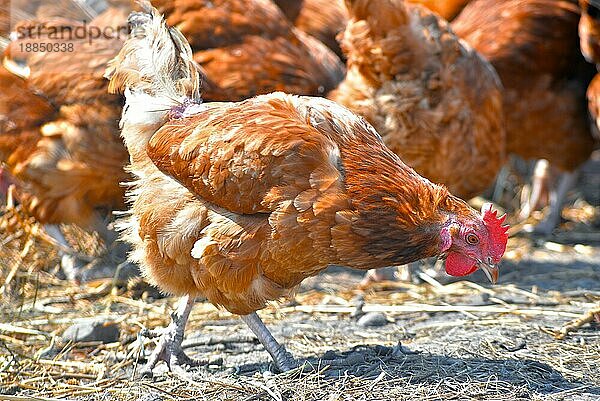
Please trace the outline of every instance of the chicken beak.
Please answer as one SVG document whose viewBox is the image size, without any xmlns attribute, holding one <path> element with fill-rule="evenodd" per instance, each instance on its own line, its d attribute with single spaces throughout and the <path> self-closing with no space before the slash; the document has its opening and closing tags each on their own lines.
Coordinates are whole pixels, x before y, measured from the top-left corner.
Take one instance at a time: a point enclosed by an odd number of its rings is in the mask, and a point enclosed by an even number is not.
<svg viewBox="0 0 600 401">
<path fill-rule="evenodd" d="M 483 263 L 479 266 L 481 270 L 483 270 L 487 277 L 490 281 L 492 284 L 496 284 L 497 280 L 498 280 L 499 272 L 498 266 L 493 264 L 487 264 Z"/>
</svg>

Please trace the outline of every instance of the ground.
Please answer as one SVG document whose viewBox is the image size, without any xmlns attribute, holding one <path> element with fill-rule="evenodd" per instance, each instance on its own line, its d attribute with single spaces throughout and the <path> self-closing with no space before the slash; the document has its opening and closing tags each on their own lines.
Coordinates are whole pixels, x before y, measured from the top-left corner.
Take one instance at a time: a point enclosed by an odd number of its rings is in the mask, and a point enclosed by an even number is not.
<svg viewBox="0 0 600 401">
<path fill-rule="evenodd" d="M 600 299 L 600 239 L 597 228 L 582 224 L 566 227 L 550 238 L 512 236 L 497 286 L 488 285 L 483 274 L 476 273 L 466 281 L 442 284 L 443 280 L 417 284 L 388 282 L 358 289 L 362 273 L 335 267 L 305 282 L 293 298 L 259 312 L 274 334 L 299 360 L 306 361 L 304 369 L 281 374 L 272 373 L 268 355 L 239 318 L 199 300 L 192 313 L 184 341 L 188 354 L 210 359 L 214 364 L 191 370 L 188 378 L 181 378 L 157 367 L 154 379 L 139 379 L 136 374 L 155 343 L 138 337 L 139 329 L 164 326 L 177 299 L 162 297 L 135 279 L 125 286 L 113 279 L 98 279 L 78 286 L 60 279 L 55 269 L 39 268 L 51 255 L 38 231 L 16 233 L 29 248 L 28 267 L 14 261 L 28 253 L 4 247 L 2 255 L 0 341 L 0 399 L 21 400 L 58 399 L 165 401 L 191 399 L 214 400 L 424 400 L 600 400 L 600 332 L 594 319 L 558 340 L 560 327 L 597 306 Z M 71 343 L 64 338 L 67 326 L 99 320 L 102 327 L 114 327 L 115 338 L 106 342 Z M 585 207 L 575 212 L 585 215 Z"/>
</svg>

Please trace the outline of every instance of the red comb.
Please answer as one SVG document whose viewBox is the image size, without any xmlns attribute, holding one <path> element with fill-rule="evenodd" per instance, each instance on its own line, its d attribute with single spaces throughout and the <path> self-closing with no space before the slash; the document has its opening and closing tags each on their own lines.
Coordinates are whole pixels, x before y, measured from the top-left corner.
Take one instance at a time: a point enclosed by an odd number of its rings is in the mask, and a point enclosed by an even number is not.
<svg viewBox="0 0 600 401">
<path fill-rule="evenodd" d="M 485 203 L 482 207 L 481 212 L 484 223 L 488 230 L 491 239 L 490 250 L 494 258 L 499 260 L 504 253 L 506 248 L 508 237 L 507 233 L 509 226 L 503 224 L 506 219 L 506 214 L 498 218 L 498 211 L 492 209 L 492 203 Z"/>
</svg>

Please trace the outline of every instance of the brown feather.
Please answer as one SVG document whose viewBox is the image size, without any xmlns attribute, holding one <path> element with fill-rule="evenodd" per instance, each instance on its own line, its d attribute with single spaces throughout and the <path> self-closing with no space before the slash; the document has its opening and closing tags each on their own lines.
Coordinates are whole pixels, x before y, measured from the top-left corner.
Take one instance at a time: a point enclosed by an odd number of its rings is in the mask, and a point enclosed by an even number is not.
<svg viewBox="0 0 600 401">
<path fill-rule="evenodd" d="M 467 41 L 489 60 L 498 72 L 505 87 L 503 101 L 505 110 L 507 133 L 507 150 L 524 158 L 545 159 L 562 170 L 572 171 L 588 158 L 593 148 L 593 140 L 588 127 L 584 94 L 591 76 L 578 49 L 577 25 L 579 18 L 578 8 L 574 2 L 558 0 L 508 0 L 500 2 L 489 0 L 473 0 L 453 23 L 453 28 L 457 34 Z"/>
<path fill-rule="evenodd" d="M 0 156 L 17 182 L 17 194 L 25 209 L 42 223 L 74 223 L 86 228 L 95 228 L 99 221 L 98 209 L 110 210 L 124 207 L 124 190 L 119 183 L 127 178 L 123 168 L 128 156 L 118 134 L 118 120 L 121 109 L 120 97 L 107 94 L 107 81 L 103 79 L 105 64 L 115 54 L 122 43 L 114 38 L 89 41 L 85 39 L 66 41 L 74 46 L 74 52 L 20 52 L 20 44 L 52 42 L 48 31 L 39 31 L 44 34 L 39 37 L 23 37 L 11 43 L 6 56 L 11 67 L 26 65 L 29 71 L 27 78 L 23 79 L 2 68 L 0 76 L 2 103 L 9 108 L 0 107 L 2 130 L 0 134 Z M 21 26 L 38 27 L 79 27 L 80 23 L 64 19 L 24 21 Z M 126 15 L 120 10 L 107 10 L 112 17 Z"/>
<path fill-rule="evenodd" d="M 456 17 L 460 12 L 471 0 L 409 0 L 410 3 L 419 4 L 425 7 L 438 14 L 443 18 L 448 21 L 450 21 Z"/>
<path fill-rule="evenodd" d="M 588 87 L 587 92 L 588 108 L 592 122 L 592 133 L 595 135 L 596 141 L 600 141 L 600 75 L 596 75 Z"/>
<path fill-rule="evenodd" d="M 344 4 L 344 0 L 273 0 L 287 17 L 297 28 L 320 41 L 336 53 L 339 57 L 343 57 L 342 51 L 335 37 L 343 31 L 348 20 L 348 14 Z"/>
<path fill-rule="evenodd" d="M 152 2 L 166 15 L 168 24 L 178 28 L 189 41 L 194 53 L 194 58 L 202 67 L 212 85 L 204 88 L 202 97 L 207 100 L 239 100 L 275 91 L 309 95 L 323 95 L 335 87 L 343 77 L 344 67 L 340 60 L 322 44 L 298 35 L 282 13 L 270 0 L 187 0 L 161 1 Z"/>
</svg>

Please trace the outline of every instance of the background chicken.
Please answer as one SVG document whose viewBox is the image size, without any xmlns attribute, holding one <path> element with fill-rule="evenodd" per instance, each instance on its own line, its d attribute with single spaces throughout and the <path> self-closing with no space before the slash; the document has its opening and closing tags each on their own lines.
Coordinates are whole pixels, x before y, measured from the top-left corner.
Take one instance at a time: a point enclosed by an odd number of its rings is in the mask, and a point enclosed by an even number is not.
<svg viewBox="0 0 600 401">
<path fill-rule="evenodd" d="M 387 146 L 418 172 L 434 182 L 443 183 L 454 193 L 466 198 L 479 194 L 492 183 L 504 160 L 505 137 L 501 122 L 502 116 L 501 98 L 499 81 L 490 66 L 475 53 L 464 47 L 449 29 L 446 22 L 422 7 L 407 5 L 402 1 L 371 1 L 358 0 L 349 2 L 351 19 L 342 39 L 342 45 L 348 57 L 348 70 L 346 78 L 329 97 L 366 118 L 382 136 Z"/>
<path fill-rule="evenodd" d="M 451 275 L 466 275 L 481 267 L 493 281 L 508 238 L 501 219 L 486 205 L 481 215 L 446 190 L 419 176 L 386 147 L 372 127 L 362 119 L 329 100 L 274 93 L 238 103 L 200 103 L 198 77 L 187 42 L 177 30 L 168 28 L 159 15 L 146 4 L 144 13 L 134 13 L 129 17 L 134 32 L 108 70 L 111 89 L 126 92 L 126 106 L 122 121 L 122 135 L 132 159 L 131 170 L 138 178 L 130 195 L 132 214 L 128 221 L 128 237 L 136 249 L 134 255 L 152 282 L 166 291 L 184 296 L 178 310 L 149 361 L 150 370 L 158 360 L 165 360 L 171 367 L 192 362 L 182 351 L 183 330 L 195 296 L 202 294 L 211 302 L 241 316 L 264 345 L 282 371 L 295 366 L 293 359 L 274 339 L 255 312 L 289 292 L 305 278 L 316 274 L 331 263 L 362 269 L 405 263 L 426 257 L 447 253 L 446 268 Z M 169 103 L 170 110 L 157 109 Z"/>
<path fill-rule="evenodd" d="M 474 0 L 468 4 L 452 25 L 455 32 L 469 43 L 490 61 L 500 75 L 504 86 L 503 101 L 505 111 L 507 132 L 507 151 L 527 159 L 546 159 L 563 173 L 551 199 L 551 209 L 545 221 L 536 227 L 537 232 L 550 233 L 558 223 L 563 201 L 567 192 L 575 182 L 576 176 L 575 171 L 589 156 L 593 148 L 593 140 L 588 128 L 584 95 L 590 78 L 589 71 L 579 51 L 577 29 L 579 14 L 577 5 L 572 2 L 555 0 L 509 0 L 500 2 L 492 0 Z M 536 199 L 529 199 L 524 208 L 523 218 L 528 214 L 536 203 Z M 540 181 L 534 182 L 532 193 L 539 193 Z"/>
<path fill-rule="evenodd" d="M 343 0 L 274 0 L 276 4 L 280 7 L 286 16 L 296 27 L 319 40 L 330 48 L 341 58 L 346 59 L 336 38 L 345 29 L 349 18 L 347 9 Z M 438 13 L 440 16 L 449 21 L 456 16 L 469 0 L 407 0 L 411 3 L 420 4 L 434 12 Z"/>
<path fill-rule="evenodd" d="M 271 0 L 195 0 L 156 0 L 152 3 L 164 14 L 171 25 L 177 26 L 189 41 L 194 52 L 194 58 L 202 67 L 209 82 L 204 85 L 204 97 L 208 100 L 239 100 L 253 96 L 279 90 L 291 93 L 309 95 L 323 95 L 336 86 L 344 76 L 344 66 L 336 55 L 316 39 L 294 28 Z"/>
<path fill-rule="evenodd" d="M 127 158 L 127 153 L 119 137 L 118 122 L 122 105 L 119 97 L 107 93 L 107 82 L 102 78 L 106 63 L 117 53 L 122 43 L 117 37 L 104 37 L 93 39 L 52 40 L 48 36 L 52 29 L 75 28 L 82 25 L 77 21 L 62 19 L 25 21 L 15 28 L 17 33 L 31 28 L 35 34 L 22 36 L 8 46 L 4 62 L 7 67 L 0 70 L 1 97 L 0 116 L 2 120 L 0 135 L 0 159 L 15 179 L 17 198 L 27 212 L 35 217 L 62 246 L 69 246 L 57 225 L 63 223 L 77 224 L 83 228 L 98 231 L 108 245 L 117 237 L 105 227 L 111 210 L 122 208 L 124 191 L 120 184 L 126 177 L 123 167 Z M 64 47 L 63 51 L 43 52 L 27 48 L 41 43 L 52 43 Z M 74 259 L 69 255 L 63 255 L 63 264 L 73 267 Z M 119 13 L 114 10 L 107 10 L 111 20 Z M 69 274 L 76 274 L 73 270 L 68 269 Z M 120 18 L 126 20 L 126 12 Z M 97 18 L 108 18 L 105 14 Z"/>
<path fill-rule="evenodd" d="M 579 25 L 579 29 L 581 49 L 583 54 L 588 61 L 595 64 L 597 68 L 600 63 L 600 4 L 592 2 L 588 0 L 581 0 L 580 2 L 582 13 Z M 600 141 L 600 75 L 597 73 L 587 89 L 588 108 L 592 122 L 592 133 L 596 136 L 596 140 Z"/>
</svg>

